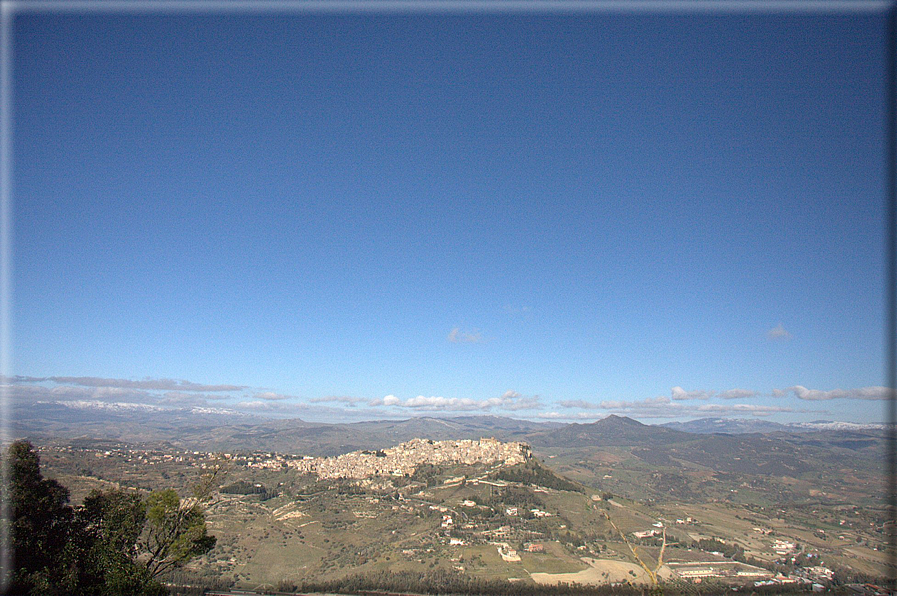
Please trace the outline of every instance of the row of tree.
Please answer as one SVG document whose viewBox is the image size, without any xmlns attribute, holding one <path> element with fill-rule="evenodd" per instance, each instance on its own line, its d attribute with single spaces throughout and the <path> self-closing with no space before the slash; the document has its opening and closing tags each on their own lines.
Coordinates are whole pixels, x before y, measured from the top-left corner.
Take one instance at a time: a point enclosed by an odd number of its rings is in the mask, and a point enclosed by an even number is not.
<svg viewBox="0 0 897 596">
<path fill-rule="evenodd" d="M 578 492 L 583 492 L 583 486 L 558 475 L 546 468 L 537 460 L 533 458 L 524 463 L 506 468 L 502 468 L 496 473 L 492 475 L 494 479 L 520 483 L 527 486 L 540 486 L 560 490 Z"/>
<path fill-rule="evenodd" d="M 193 497 L 182 501 L 176 492 L 170 489 L 155 491 L 146 496 L 134 490 L 119 489 L 91 492 L 80 507 L 69 505 L 69 490 L 55 480 L 45 478 L 41 475 L 39 456 L 28 441 L 15 441 L 8 450 L 9 481 L 6 494 L 2 494 L 10 509 L 9 525 L 14 562 L 11 577 L 1 578 L 7 594 L 25 594 L 88 596 L 162 595 L 168 593 L 159 578 L 189 560 L 212 549 L 216 539 L 208 534 L 202 505 L 217 484 L 218 472 L 206 475 L 195 488 Z"/>
<path fill-rule="evenodd" d="M 238 481 L 221 487 L 218 492 L 225 494 L 254 495 L 258 495 L 261 501 L 265 501 L 278 496 L 277 490 L 270 490 L 261 483 L 254 483 L 243 480 Z"/>
<path fill-rule="evenodd" d="M 541 585 L 495 579 L 477 578 L 451 570 L 435 569 L 421 573 L 406 571 L 394 572 L 382 571 L 323 581 L 309 581 L 297 583 L 286 581 L 281 582 L 277 588 L 279 592 L 294 593 L 328 593 L 357 594 L 363 596 L 398 596 L 410 594 L 474 594 L 482 596 L 643 596 L 655 594 L 661 596 L 735 596 L 740 593 L 739 588 L 709 581 L 700 585 L 682 582 L 676 585 L 666 584 L 659 588 L 651 588 L 638 584 L 619 584 L 585 585 L 579 584 Z M 798 594 L 809 592 L 809 588 L 804 586 L 765 586 L 752 589 L 752 593 L 757 595 Z"/>
</svg>

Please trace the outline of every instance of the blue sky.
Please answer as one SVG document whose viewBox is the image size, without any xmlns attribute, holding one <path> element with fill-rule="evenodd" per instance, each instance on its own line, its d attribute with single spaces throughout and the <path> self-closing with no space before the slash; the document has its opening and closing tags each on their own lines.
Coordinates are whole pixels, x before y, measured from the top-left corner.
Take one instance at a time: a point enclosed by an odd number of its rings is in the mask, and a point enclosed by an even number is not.
<svg viewBox="0 0 897 596">
<path fill-rule="evenodd" d="M 878 15 L 462 15 L 18 15 L 14 25 L 14 366 L 21 399 L 90 399 L 223 407 L 324 420 L 486 412 L 532 419 L 589 420 L 617 412 L 646 420 L 761 415 L 777 420 L 881 421 L 884 378 L 884 19 Z"/>
</svg>

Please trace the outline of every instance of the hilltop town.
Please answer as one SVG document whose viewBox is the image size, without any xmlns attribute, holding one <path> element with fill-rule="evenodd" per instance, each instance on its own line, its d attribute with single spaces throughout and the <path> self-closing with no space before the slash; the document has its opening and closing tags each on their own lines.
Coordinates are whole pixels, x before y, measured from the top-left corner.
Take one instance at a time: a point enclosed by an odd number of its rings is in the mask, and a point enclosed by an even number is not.
<svg viewBox="0 0 897 596">
<path fill-rule="evenodd" d="M 762 476 L 734 467 L 708 477 L 705 469 L 695 467 L 694 485 L 682 484 L 688 479 L 675 462 L 653 458 L 648 448 L 670 433 L 613 419 L 603 424 L 601 437 L 618 436 L 633 428 L 643 435 L 626 439 L 638 446 L 575 446 L 589 441 L 581 426 L 567 442 L 547 448 L 532 440 L 502 441 L 491 438 L 437 441 L 418 437 L 388 448 L 384 440 L 367 439 L 370 447 L 330 457 L 260 451 L 189 450 L 162 443 L 140 445 L 83 439 L 40 446 L 46 473 L 71 488 L 72 502 L 81 502 L 91 490 L 124 487 L 146 491 L 168 485 L 187 495 L 198 478 L 212 470 L 224 470 L 221 485 L 206 505 L 209 529 L 217 537 L 216 547 L 170 578 L 170 582 L 247 589 L 262 585 L 311 586 L 314 581 L 341 582 L 355 575 L 378 579 L 385 568 L 411 574 L 440 573 L 479 582 L 498 579 L 538 590 L 573 582 L 585 585 L 652 585 L 657 580 L 673 591 L 692 589 L 692 584 L 824 590 L 850 585 L 869 596 L 876 590 L 863 586 L 883 576 L 886 566 L 887 511 L 833 495 L 840 487 L 835 476 L 820 493 L 821 481 Z M 729 453 L 737 465 L 750 453 L 755 463 L 772 460 L 766 438 L 715 437 L 715 453 Z M 703 437 L 684 433 L 684 440 L 663 449 L 685 459 L 697 457 L 685 448 Z M 808 453 L 800 443 L 804 466 L 826 464 L 840 452 Z M 852 487 L 862 488 L 861 468 L 857 465 Z M 796 483 L 803 482 L 816 493 L 802 493 Z M 661 488 L 668 489 L 666 499 L 655 498 Z M 553 441 L 566 438 L 557 430 L 550 436 Z M 780 501 L 769 503 L 770 488 Z"/>
<path fill-rule="evenodd" d="M 421 464 L 439 465 L 444 464 L 498 464 L 511 466 L 525 462 L 531 455 L 529 446 L 519 442 L 501 442 L 493 438 L 484 438 L 479 440 L 437 441 L 416 438 L 392 448 L 374 451 L 363 450 L 326 458 L 307 458 L 289 461 L 288 465 L 303 473 L 317 474 L 320 479 L 334 479 L 338 478 L 361 479 L 376 476 L 399 476 L 412 475 Z"/>
</svg>

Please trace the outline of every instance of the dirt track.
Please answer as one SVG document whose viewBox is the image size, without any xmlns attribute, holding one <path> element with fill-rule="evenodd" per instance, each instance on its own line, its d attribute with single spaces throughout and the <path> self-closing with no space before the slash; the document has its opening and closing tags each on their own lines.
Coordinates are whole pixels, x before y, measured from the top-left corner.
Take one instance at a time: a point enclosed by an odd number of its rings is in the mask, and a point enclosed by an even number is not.
<svg viewBox="0 0 897 596">
<path fill-rule="evenodd" d="M 553 585 L 561 583 L 574 583 L 594 585 L 628 581 L 632 583 L 650 584 L 650 579 L 647 573 L 636 564 L 617 560 L 582 558 L 585 562 L 589 564 L 590 568 L 579 572 L 550 574 L 551 573 L 531 573 L 531 577 L 536 583 L 544 585 Z M 660 575 L 664 575 L 663 568 Z M 634 577 L 630 572 L 636 573 Z"/>
</svg>

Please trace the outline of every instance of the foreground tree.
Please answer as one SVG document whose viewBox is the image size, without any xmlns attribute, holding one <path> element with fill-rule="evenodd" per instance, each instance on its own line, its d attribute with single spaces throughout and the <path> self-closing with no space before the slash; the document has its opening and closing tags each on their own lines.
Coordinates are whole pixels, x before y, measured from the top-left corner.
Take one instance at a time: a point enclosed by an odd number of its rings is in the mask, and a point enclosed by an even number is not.
<svg viewBox="0 0 897 596">
<path fill-rule="evenodd" d="M 139 550 L 138 541 L 144 530 L 146 519 L 146 503 L 137 492 L 118 489 L 104 492 L 93 490 L 86 499 L 82 507 L 76 510 L 73 532 L 69 550 L 71 559 L 78 571 L 77 593 L 84 594 L 117 595 L 134 594 L 156 595 L 168 593 L 163 585 L 153 578 L 144 564 L 138 561 Z"/>
<path fill-rule="evenodd" d="M 183 502 L 173 490 L 154 491 L 145 499 L 135 490 L 92 491 L 77 510 L 68 505 L 69 491 L 54 480 L 45 479 L 41 476 L 38 456 L 29 442 L 17 441 L 9 448 L 10 480 L 9 491 L 14 564 L 14 571 L 8 594 L 127 596 L 132 595 L 154 596 L 168 593 L 159 580 L 165 573 L 210 550 L 217 540 L 208 534 L 202 504 L 217 485 L 218 472 L 204 476 L 194 491 L 194 497 Z"/>
<path fill-rule="evenodd" d="M 61 594 L 72 592 L 73 576 L 64 561 L 64 552 L 69 541 L 73 515 L 73 510 L 69 503 L 69 491 L 55 480 L 43 478 L 40 472 L 39 457 L 29 441 L 16 441 L 9 447 L 9 492 L 11 520 L 11 534 L 14 559 L 14 569 L 9 591 L 14 594 L 26 593 Z"/>
<path fill-rule="evenodd" d="M 179 566 L 193 558 L 211 550 L 216 542 L 216 537 L 208 535 L 205 517 L 198 499 L 194 497 L 183 502 L 173 489 L 152 492 L 147 501 L 147 530 L 142 548 L 145 553 L 145 566 L 151 576 L 155 577 Z"/>
</svg>

